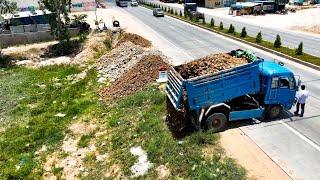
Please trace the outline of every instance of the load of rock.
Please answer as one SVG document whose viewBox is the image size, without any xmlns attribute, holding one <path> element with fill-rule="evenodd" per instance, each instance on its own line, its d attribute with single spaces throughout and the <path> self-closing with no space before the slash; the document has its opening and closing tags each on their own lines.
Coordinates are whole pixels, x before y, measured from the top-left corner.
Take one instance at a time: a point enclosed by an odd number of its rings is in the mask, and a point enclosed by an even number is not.
<svg viewBox="0 0 320 180">
<path fill-rule="evenodd" d="M 244 58 L 240 58 L 234 57 L 229 54 L 225 53 L 221 53 L 219 54 L 215 54 L 204 57 L 196 60 L 189 63 L 185 64 L 175 67 L 175 70 L 180 73 L 180 74 L 184 79 L 188 79 L 194 77 L 215 73 L 220 71 L 223 70 L 229 69 L 240 65 L 246 64 L 249 62 Z"/>
</svg>

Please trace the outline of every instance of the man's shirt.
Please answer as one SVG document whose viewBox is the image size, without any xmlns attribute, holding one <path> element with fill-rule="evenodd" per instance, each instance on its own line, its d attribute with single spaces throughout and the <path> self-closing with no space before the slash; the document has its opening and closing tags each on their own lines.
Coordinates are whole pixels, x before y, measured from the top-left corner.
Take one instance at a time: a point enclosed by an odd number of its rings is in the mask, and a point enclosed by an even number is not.
<svg viewBox="0 0 320 180">
<path fill-rule="evenodd" d="M 298 92 L 296 96 L 298 101 L 298 103 L 303 104 L 307 103 L 306 102 L 307 97 L 308 99 L 309 92 L 306 90 L 302 90 Z"/>
</svg>

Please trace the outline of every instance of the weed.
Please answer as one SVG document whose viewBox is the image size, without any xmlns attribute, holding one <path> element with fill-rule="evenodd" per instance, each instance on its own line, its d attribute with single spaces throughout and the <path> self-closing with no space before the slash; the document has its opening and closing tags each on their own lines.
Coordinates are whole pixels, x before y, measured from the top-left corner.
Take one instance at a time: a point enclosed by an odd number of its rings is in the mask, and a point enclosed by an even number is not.
<svg viewBox="0 0 320 180">
<path fill-rule="evenodd" d="M 86 134 L 81 136 L 80 140 L 79 140 L 77 145 L 79 146 L 77 147 L 83 148 L 88 146 L 92 137 L 93 137 L 93 133 L 89 133 L 91 134 Z"/>
</svg>

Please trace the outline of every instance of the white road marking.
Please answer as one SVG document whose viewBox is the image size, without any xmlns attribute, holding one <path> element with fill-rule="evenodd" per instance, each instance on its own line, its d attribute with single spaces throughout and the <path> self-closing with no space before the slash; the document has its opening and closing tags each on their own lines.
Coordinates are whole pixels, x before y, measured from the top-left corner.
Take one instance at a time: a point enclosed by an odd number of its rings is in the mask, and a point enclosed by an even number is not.
<svg viewBox="0 0 320 180">
<path fill-rule="evenodd" d="M 287 124 L 282 120 L 280 122 L 288 129 L 298 136 L 303 140 L 313 147 L 320 152 L 320 146 L 315 143 L 305 136 L 293 128 Z"/>
</svg>

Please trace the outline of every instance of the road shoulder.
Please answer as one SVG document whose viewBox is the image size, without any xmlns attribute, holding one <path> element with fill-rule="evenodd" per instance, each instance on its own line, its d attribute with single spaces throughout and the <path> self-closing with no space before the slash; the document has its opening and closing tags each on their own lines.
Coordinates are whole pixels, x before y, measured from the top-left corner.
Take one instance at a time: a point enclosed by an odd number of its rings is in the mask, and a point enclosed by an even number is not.
<svg viewBox="0 0 320 180">
<path fill-rule="evenodd" d="M 226 155 L 234 159 L 248 171 L 248 178 L 251 179 L 275 179 L 273 180 L 279 179 L 283 180 L 290 179 L 290 177 L 274 162 L 251 140 L 248 136 L 239 129 L 230 129 L 226 131 L 221 133 L 221 137 L 220 141 L 221 145 L 225 150 Z"/>
</svg>

